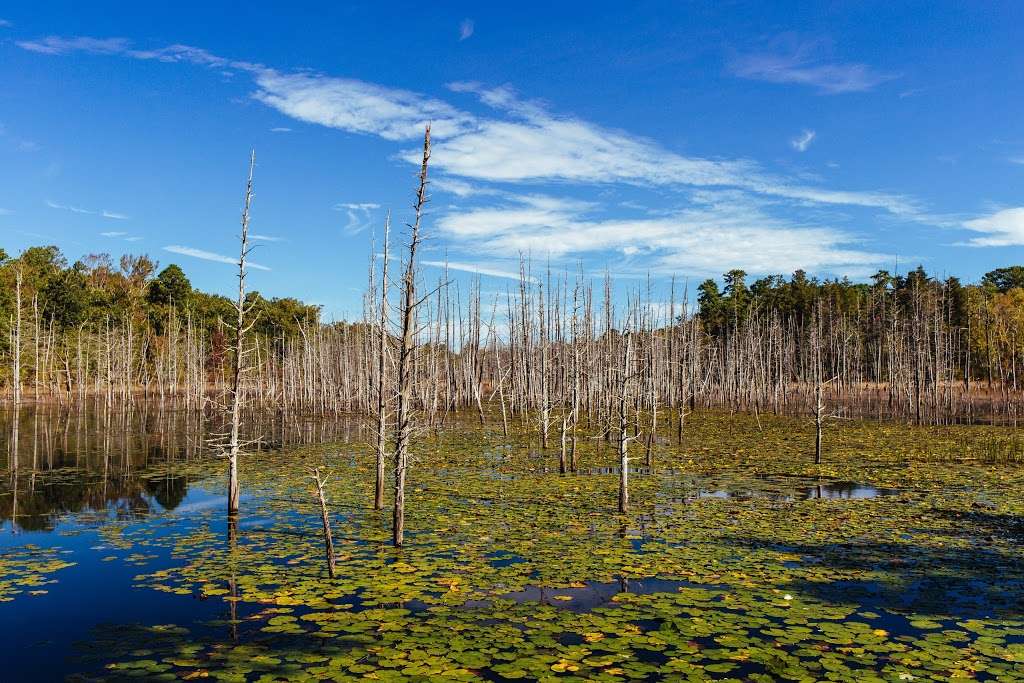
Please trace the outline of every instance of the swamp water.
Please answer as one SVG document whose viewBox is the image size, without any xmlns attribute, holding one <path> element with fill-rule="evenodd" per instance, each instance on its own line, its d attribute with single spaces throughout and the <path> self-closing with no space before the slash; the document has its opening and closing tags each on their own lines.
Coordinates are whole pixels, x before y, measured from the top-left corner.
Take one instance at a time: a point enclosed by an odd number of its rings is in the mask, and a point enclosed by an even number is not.
<svg viewBox="0 0 1024 683">
<path fill-rule="evenodd" d="M 1024 477 L 1015 462 L 989 462 L 984 444 L 1016 434 L 1005 427 L 918 428 L 864 423 L 837 426 L 826 438 L 826 464 L 816 468 L 806 456 L 810 433 L 804 421 L 762 418 L 763 430 L 742 416 L 694 415 L 684 445 L 660 445 L 649 468 L 638 449 L 630 515 L 614 513 L 617 472 L 611 447 L 588 442 L 579 474 L 557 475 L 557 451 L 542 452 L 526 437 L 505 439 L 498 429 L 473 427 L 470 420 L 418 440 L 409 481 L 406 548 L 390 548 L 389 510 L 371 511 L 373 458 L 357 423 L 275 420 L 256 426 L 265 445 L 242 459 L 242 516 L 231 534 L 224 516 L 224 462 L 203 456 L 204 421 L 182 413 L 71 414 L 21 409 L 15 456 L 10 412 L 0 415 L 6 458 L 0 490 L 0 622 L 5 680 L 348 680 L 520 679 L 663 680 L 1024 680 Z M 327 580 L 318 509 L 305 471 L 312 464 L 327 467 L 339 578 Z"/>
</svg>

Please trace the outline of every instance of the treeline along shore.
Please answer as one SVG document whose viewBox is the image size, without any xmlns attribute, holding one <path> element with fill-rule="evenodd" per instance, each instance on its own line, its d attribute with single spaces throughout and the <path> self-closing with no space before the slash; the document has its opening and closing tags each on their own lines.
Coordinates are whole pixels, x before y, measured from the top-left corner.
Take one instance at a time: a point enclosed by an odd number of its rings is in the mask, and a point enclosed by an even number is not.
<svg viewBox="0 0 1024 683">
<path fill-rule="evenodd" d="M 698 287 L 697 302 L 687 301 L 685 281 L 678 278 L 657 297 L 645 286 L 617 298 L 611 278 L 537 269 L 524 260 L 519 281 L 484 296 L 478 279 L 462 288 L 444 273 L 420 286 L 427 295 L 418 308 L 416 351 L 411 373 L 413 402 L 431 423 L 458 409 L 536 420 L 544 433 L 583 417 L 601 422 L 618 408 L 612 404 L 625 337 L 629 337 L 639 373 L 634 409 L 679 431 L 688 411 L 705 408 L 784 413 L 814 410 L 817 388 L 850 415 L 913 420 L 922 423 L 981 420 L 1015 421 L 1020 408 L 1024 318 L 1024 267 L 994 269 L 973 285 L 930 276 L 920 267 L 903 275 L 880 271 L 867 282 L 815 279 L 802 272 L 750 281 L 741 269 L 725 273 L 723 286 L 709 278 Z M 12 256 L 0 249 L 0 319 L 6 329 L 0 341 L 0 386 L 7 401 L 103 401 L 111 405 L 148 398 L 183 407 L 198 407 L 227 388 L 232 367 L 229 322 L 236 313 L 229 298 L 196 290 L 177 264 L 160 269 L 148 256 L 87 255 L 71 264 L 56 246 L 37 246 Z M 363 320 L 323 323 L 319 308 L 292 298 L 265 299 L 257 291 L 246 294 L 253 326 L 248 336 L 247 369 L 240 388 L 247 406 L 309 412 L 375 412 L 382 373 L 390 372 L 397 341 L 382 313 L 381 259 L 371 261 Z"/>
</svg>

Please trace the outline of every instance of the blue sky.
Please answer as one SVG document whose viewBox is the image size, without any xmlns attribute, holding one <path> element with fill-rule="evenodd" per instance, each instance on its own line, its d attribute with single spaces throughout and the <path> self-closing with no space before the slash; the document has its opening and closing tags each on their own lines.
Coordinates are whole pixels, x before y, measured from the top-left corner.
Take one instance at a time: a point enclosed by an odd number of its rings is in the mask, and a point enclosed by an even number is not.
<svg viewBox="0 0 1024 683">
<path fill-rule="evenodd" d="M 301 11 L 265 1 L 210 9 L 207 3 L 137 3 L 7 2 L 0 12 L 0 244 L 14 253 L 30 244 L 56 243 L 72 258 L 91 252 L 146 252 L 163 264 L 178 262 L 200 288 L 228 292 L 231 268 L 215 258 L 233 255 L 249 148 L 258 154 L 252 232 L 263 237 L 251 283 L 267 296 L 295 295 L 324 305 L 329 317 L 358 315 L 372 235 L 379 236 L 387 208 L 399 226 L 409 219 L 421 126 L 430 119 L 435 135 L 426 276 L 446 259 L 463 274 L 484 273 L 484 290 L 504 290 L 522 252 L 557 271 L 613 272 L 623 283 L 651 275 L 661 287 L 672 272 L 693 282 L 737 266 L 755 275 L 804 269 L 819 275 L 865 278 L 877 269 L 922 264 L 931 271 L 974 279 L 993 267 L 1020 262 L 1024 232 L 1024 55 L 1019 45 L 1024 5 L 1010 2 L 800 3 L 521 3 L 505 8 L 486 3 L 354 3 Z"/>
</svg>

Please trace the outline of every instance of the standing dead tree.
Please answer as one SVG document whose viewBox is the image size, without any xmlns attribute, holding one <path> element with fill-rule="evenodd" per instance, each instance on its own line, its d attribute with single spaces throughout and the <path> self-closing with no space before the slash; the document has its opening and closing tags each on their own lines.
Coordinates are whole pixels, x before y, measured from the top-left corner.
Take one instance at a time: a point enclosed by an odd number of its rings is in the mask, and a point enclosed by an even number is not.
<svg viewBox="0 0 1024 683">
<path fill-rule="evenodd" d="M 23 276 L 22 269 L 19 265 L 15 274 L 15 319 L 13 327 L 12 350 L 12 370 L 13 400 L 15 407 L 21 403 L 21 358 L 22 336 L 22 288 Z"/>
<path fill-rule="evenodd" d="M 385 226 L 380 300 L 379 305 L 379 321 L 377 359 L 378 363 L 377 384 L 377 433 L 376 456 L 376 479 L 374 503 L 374 510 L 381 510 L 384 505 L 386 430 L 388 400 L 387 393 L 388 343 L 389 339 L 388 328 L 388 283 L 390 212 L 386 216 Z"/>
<path fill-rule="evenodd" d="M 430 128 L 429 123 L 425 130 L 422 160 L 415 206 L 415 219 L 410 228 L 410 238 L 401 294 L 401 334 L 396 377 L 397 384 L 395 422 L 394 475 L 393 546 L 402 547 L 404 540 L 405 504 L 405 480 L 409 457 L 409 443 L 412 430 L 411 407 L 413 387 L 413 365 L 416 342 L 416 310 L 419 302 L 416 298 L 416 253 L 421 240 L 421 223 L 427 200 L 427 178 L 430 153 Z"/>
<path fill-rule="evenodd" d="M 246 335 L 255 322 L 247 320 L 253 304 L 246 304 L 246 260 L 251 250 L 248 239 L 248 231 L 250 219 L 250 210 L 253 193 L 253 176 L 256 152 L 252 151 L 250 158 L 249 170 L 241 219 L 240 252 L 238 264 L 238 294 L 233 306 L 236 316 L 233 328 L 234 337 L 231 387 L 229 393 L 230 429 L 226 446 L 229 472 L 228 489 L 228 516 L 236 516 L 239 510 L 240 488 L 238 474 L 238 458 L 241 450 L 240 429 L 242 405 L 241 382 L 245 367 L 245 358 L 248 352 L 245 347 Z"/>
<path fill-rule="evenodd" d="M 841 416 L 837 413 L 828 413 L 824 402 L 823 393 L 824 387 L 837 379 L 837 376 L 825 381 L 819 381 L 815 388 L 814 418 L 815 426 L 815 464 L 820 465 L 822 461 L 822 449 L 823 427 L 825 421 L 829 419 L 835 419 Z"/>
<path fill-rule="evenodd" d="M 629 436 L 629 424 L 630 396 L 634 378 L 633 357 L 633 335 L 628 333 L 628 325 L 623 331 L 623 344 L 622 357 L 619 373 L 617 393 L 618 405 L 617 417 L 618 425 L 618 448 L 620 476 L 619 481 L 618 510 L 621 515 L 627 513 L 629 508 L 629 463 L 628 448 L 629 442 L 636 439 L 637 435 Z"/>
</svg>

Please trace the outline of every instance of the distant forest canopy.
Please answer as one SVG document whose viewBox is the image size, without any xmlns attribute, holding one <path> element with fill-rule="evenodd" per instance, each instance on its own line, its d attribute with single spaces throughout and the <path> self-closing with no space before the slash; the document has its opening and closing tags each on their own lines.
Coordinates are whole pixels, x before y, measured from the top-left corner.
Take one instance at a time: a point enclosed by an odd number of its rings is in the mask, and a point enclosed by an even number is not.
<svg viewBox="0 0 1024 683">
<path fill-rule="evenodd" d="M 234 313 L 229 298 L 194 289 L 182 268 L 174 263 L 161 269 L 146 255 L 123 255 L 116 264 L 108 253 L 90 254 L 70 264 L 57 246 L 32 246 L 15 258 L 0 247 L 0 320 L 12 321 L 15 304 L 15 272 L 21 270 L 23 304 L 29 317 L 37 310 L 40 317 L 61 331 L 92 326 L 119 325 L 127 316 L 150 326 L 159 335 L 172 305 L 180 315 L 190 314 L 198 325 L 212 333 L 220 319 L 227 319 Z M 855 283 L 846 278 L 820 280 L 799 269 L 788 278 L 780 274 L 758 278 L 748 285 L 747 272 L 735 268 L 724 274 L 722 288 L 715 279 L 706 279 L 698 288 L 699 316 L 708 334 L 723 335 L 729 326 L 768 311 L 808 320 L 814 307 L 824 300 L 832 310 L 849 316 L 866 310 L 883 299 L 906 304 L 917 290 L 943 296 L 953 323 L 966 328 L 968 309 L 972 304 L 989 308 L 1001 317 L 1014 313 L 1011 323 L 1024 322 L 1024 266 L 1002 267 L 986 273 L 978 285 L 964 285 L 956 276 L 937 281 L 920 266 L 901 276 L 880 269 L 867 283 Z M 275 337 L 298 335 L 300 326 L 320 321 L 320 308 L 291 297 L 266 299 L 254 290 L 247 299 L 255 303 L 256 323 L 254 333 Z"/>
<path fill-rule="evenodd" d="M 30 319 L 37 313 L 47 327 L 52 322 L 58 333 L 82 328 L 95 329 L 109 325 L 119 327 L 128 321 L 161 335 L 172 306 L 180 316 L 191 315 L 195 325 L 209 333 L 216 331 L 219 319 L 228 320 L 234 313 L 229 298 L 194 289 L 184 271 L 174 263 L 158 271 L 158 264 L 145 255 L 123 255 L 116 264 L 108 254 L 90 254 L 70 264 L 57 246 L 38 246 L 26 249 L 19 257 L 13 257 L 0 247 L 0 313 L 5 326 L 14 319 L 17 272 L 21 272 L 23 317 Z M 318 322 L 320 313 L 319 306 L 308 305 L 292 297 L 265 299 L 257 291 L 248 295 L 258 316 L 254 329 L 258 334 L 289 337 L 298 334 L 299 325 Z M 4 334 L 4 344 L 10 344 L 9 335 Z M 230 277 L 226 270 L 225 281 Z"/>
<path fill-rule="evenodd" d="M 956 327 L 968 328 L 971 309 L 1003 319 L 1015 330 L 1024 323 L 1024 265 L 998 268 L 985 274 L 978 285 L 964 285 L 956 276 L 940 280 L 930 277 L 921 265 L 904 275 L 894 275 L 883 269 L 870 277 L 870 283 L 853 283 L 848 278 L 819 280 L 798 269 L 788 280 L 783 275 L 770 275 L 756 280 L 748 286 L 746 271 L 735 269 L 724 274 L 722 289 L 714 279 L 706 279 L 698 288 L 699 316 L 710 334 L 724 334 L 728 327 L 760 312 L 771 312 L 800 321 L 809 320 L 816 307 L 824 303 L 831 312 L 847 316 L 861 315 L 886 304 L 914 308 L 922 296 L 941 298 L 946 322 Z"/>
</svg>

